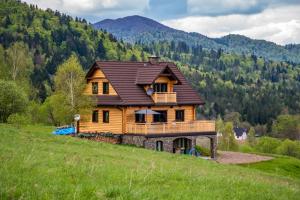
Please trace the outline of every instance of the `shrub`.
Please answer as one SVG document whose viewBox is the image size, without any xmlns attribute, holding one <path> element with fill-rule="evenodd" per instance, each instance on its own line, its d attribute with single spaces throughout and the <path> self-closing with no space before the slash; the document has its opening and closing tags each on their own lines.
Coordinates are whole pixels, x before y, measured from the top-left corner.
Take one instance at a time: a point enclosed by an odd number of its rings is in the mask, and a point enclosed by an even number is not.
<svg viewBox="0 0 300 200">
<path fill-rule="evenodd" d="M 17 113 L 24 112 L 27 105 L 28 99 L 25 93 L 21 88 L 17 86 L 17 84 L 11 81 L 8 81 L 0 80 L 0 122 L 7 122 L 7 118 L 12 114 Z"/>
<path fill-rule="evenodd" d="M 16 114 L 11 114 L 8 118 L 7 122 L 10 124 L 17 125 L 15 126 L 20 127 L 22 125 L 28 125 L 30 123 L 30 119 L 27 115 L 18 113 L 14 113 Z"/>
<path fill-rule="evenodd" d="M 286 141 L 285 139 L 277 149 L 277 153 L 279 154 L 291 156 L 295 157 L 300 158 L 300 142 L 294 141 L 292 141 L 288 139 L 286 139 Z"/>
<path fill-rule="evenodd" d="M 276 148 L 280 145 L 281 141 L 278 139 L 273 138 L 269 137 L 264 137 L 260 138 L 258 142 L 255 146 L 255 149 L 260 152 L 265 153 L 277 153 Z"/>
<path fill-rule="evenodd" d="M 250 145 L 246 144 L 242 144 L 240 145 L 239 146 L 239 151 L 242 152 L 247 153 L 254 152 L 254 150 Z"/>
<path fill-rule="evenodd" d="M 203 156 L 211 156 L 211 154 L 210 149 L 207 149 L 207 148 L 196 145 L 195 149 L 199 152 L 200 152 L 200 155 Z"/>
</svg>

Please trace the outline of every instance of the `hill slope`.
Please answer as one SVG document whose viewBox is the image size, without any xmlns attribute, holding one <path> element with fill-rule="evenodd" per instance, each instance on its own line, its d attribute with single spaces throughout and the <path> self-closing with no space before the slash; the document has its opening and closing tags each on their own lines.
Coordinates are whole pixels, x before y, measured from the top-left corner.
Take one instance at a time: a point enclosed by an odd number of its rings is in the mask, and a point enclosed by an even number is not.
<svg viewBox="0 0 300 200">
<path fill-rule="evenodd" d="M 19 129 L 6 125 L 0 124 L 0 199 L 124 199 L 243 199 L 298 199 L 300 192 L 300 181 L 296 179 L 263 173 L 258 170 L 236 166 L 224 165 L 192 157 L 152 151 L 133 147 L 109 144 L 79 139 L 66 136 L 55 136 L 50 134 L 52 127 L 31 126 Z"/>
<path fill-rule="evenodd" d="M 46 97 L 44 85 L 45 82 L 51 82 L 51 77 L 56 71 L 56 67 L 60 64 L 72 54 L 76 54 L 80 60 L 82 66 L 86 69 L 97 59 L 126 60 L 130 60 L 133 56 L 135 60 L 141 60 L 141 51 L 138 49 L 118 41 L 110 34 L 96 30 L 83 19 L 73 18 L 65 14 L 50 9 L 44 10 L 38 8 L 38 7 L 14 0 L 7 0 L 5 1 L 0 1 L 0 45 L 7 49 L 16 42 L 24 42 L 29 48 L 33 59 L 34 67 L 34 72 L 31 80 L 33 84 L 39 92 L 39 97 L 43 99 Z"/>
<path fill-rule="evenodd" d="M 238 53 L 253 54 L 269 59 L 283 61 L 290 61 L 300 63 L 300 57 L 298 53 L 300 49 L 299 45 L 294 45 L 291 50 L 291 45 L 283 46 L 263 40 L 256 40 L 240 35 L 230 35 L 219 38 L 210 38 L 198 33 L 189 33 L 171 28 L 161 24 L 151 19 L 139 16 L 129 16 L 127 17 L 121 18 L 114 20 L 108 19 L 98 22 L 93 25 L 96 29 L 103 29 L 113 34 L 118 38 L 121 38 L 129 42 L 137 42 L 148 43 L 154 41 L 161 41 L 165 40 L 170 41 L 172 40 L 177 41 L 183 41 L 192 46 L 200 45 L 205 48 L 211 49 L 215 49 L 221 48 L 226 51 Z"/>
</svg>

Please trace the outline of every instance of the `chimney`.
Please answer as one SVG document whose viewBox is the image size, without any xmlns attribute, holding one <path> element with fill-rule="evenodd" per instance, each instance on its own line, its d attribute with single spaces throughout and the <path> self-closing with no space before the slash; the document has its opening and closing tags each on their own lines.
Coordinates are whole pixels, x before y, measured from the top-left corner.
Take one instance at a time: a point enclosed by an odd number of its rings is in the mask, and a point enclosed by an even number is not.
<svg viewBox="0 0 300 200">
<path fill-rule="evenodd" d="M 149 56 L 148 59 L 150 64 L 155 65 L 155 64 L 159 64 L 159 61 L 160 57 L 158 56 L 152 55 L 154 56 Z"/>
</svg>

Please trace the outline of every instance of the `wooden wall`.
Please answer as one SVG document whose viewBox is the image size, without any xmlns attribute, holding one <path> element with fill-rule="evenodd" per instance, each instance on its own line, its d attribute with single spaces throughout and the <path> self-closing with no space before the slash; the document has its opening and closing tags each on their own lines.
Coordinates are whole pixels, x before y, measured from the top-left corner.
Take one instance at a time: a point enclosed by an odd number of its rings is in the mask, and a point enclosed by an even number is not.
<svg viewBox="0 0 300 200">
<path fill-rule="evenodd" d="M 119 134 L 122 133 L 122 110 L 118 108 L 114 107 L 109 107 L 105 108 L 100 107 L 102 108 L 97 108 L 93 110 L 98 110 L 98 123 L 96 123 L 92 122 L 92 110 L 90 114 L 86 114 L 82 116 L 82 120 L 80 122 L 80 132 L 110 132 Z M 109 123 L 103 123 L 103 110 L 108 111 L 109 111 Z"/>
<path fill-rule="evenodd" d="M 135 112 L 142 109 L 161 110 L 167 110 L 168 116 L 168 122 L 175 122 L 175 110 L 181 110 L 181 109 L 185 110 L 185 122 L 191 121 L 195 120 L 195 110 L 194 106 L 173 106 L 172 108 L 169 106 L 152 106 L 151 108 L 145 107 L 140 107 L 136 106 L 136 107 L 125 107 L 121 108 L 111 107 L 104 108 L 106 107 L 97 108 L 99 116 L 98 117 L 99 120 L 98 123 L 92 123 L 92 110 L 90 114 L 86 114 L 82 116 L 82 120 L 80 122 L 80 132 L 110 132 L 120 134 L 126 132 L 126 124 L 129 123 L 135 124 Z M 109 123 L 103 123 L 103 110 L 108 110 L 110 114 L 109 119 Z M 146 117 L 147 122 L 153 122 L 153 115 L 147 115 Z"/>
<path fill-rule="evenodd" d="M 103 95 L 103 88 L 101 87 L 103 87 L 102 83 L 104 82 L 110 82 L 108 81 L 103 73 L 100 69 L 96 69 L 93 74 L 91 79 L 88 80 L 86 88 L 84 92 L 84 94 L 88 94 L 91 95 L 92 93 L 92 82 L 98 82 L 98 94 L 96 95 Z M 104 94 L 105 95 L 117 95 L 116 91 L 115 90 L 110 83 L 109 84 L 109 94 Z"/>
</svg>

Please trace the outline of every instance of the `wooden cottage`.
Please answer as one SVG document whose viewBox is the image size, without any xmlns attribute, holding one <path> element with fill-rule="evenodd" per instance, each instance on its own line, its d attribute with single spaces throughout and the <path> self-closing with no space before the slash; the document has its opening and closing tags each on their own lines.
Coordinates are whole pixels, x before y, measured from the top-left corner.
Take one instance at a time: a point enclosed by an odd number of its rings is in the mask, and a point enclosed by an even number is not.
<svg viewBox="0 0 300 200">
<path fill-rule="evenodd" d="M 85 93 L 88 95 L 94 95 L 97 99 L 97 107 L 94 108 L 89 115 L 84 115 L 82 119 L 79 123 L 79 133 L 111 133 L 121 137 L 121 142 L 125 144 L 132 144 L 150 149 L 161 151 L 188 153 L 195 145 L 197 137 L 210 137 L 212 158 L 214 158 L 216 153 L 216 139 L 215 122 L 206 120 L 197 120 L 196 113 L 196 108 L 204 103 L 198 95 L 192 88 L 173 62 L 159 62 L 158 57 L 151 57 L 148 62 L 97 61 L 92 66 L 86 75 L 87 85 Z"/>
</svg>

